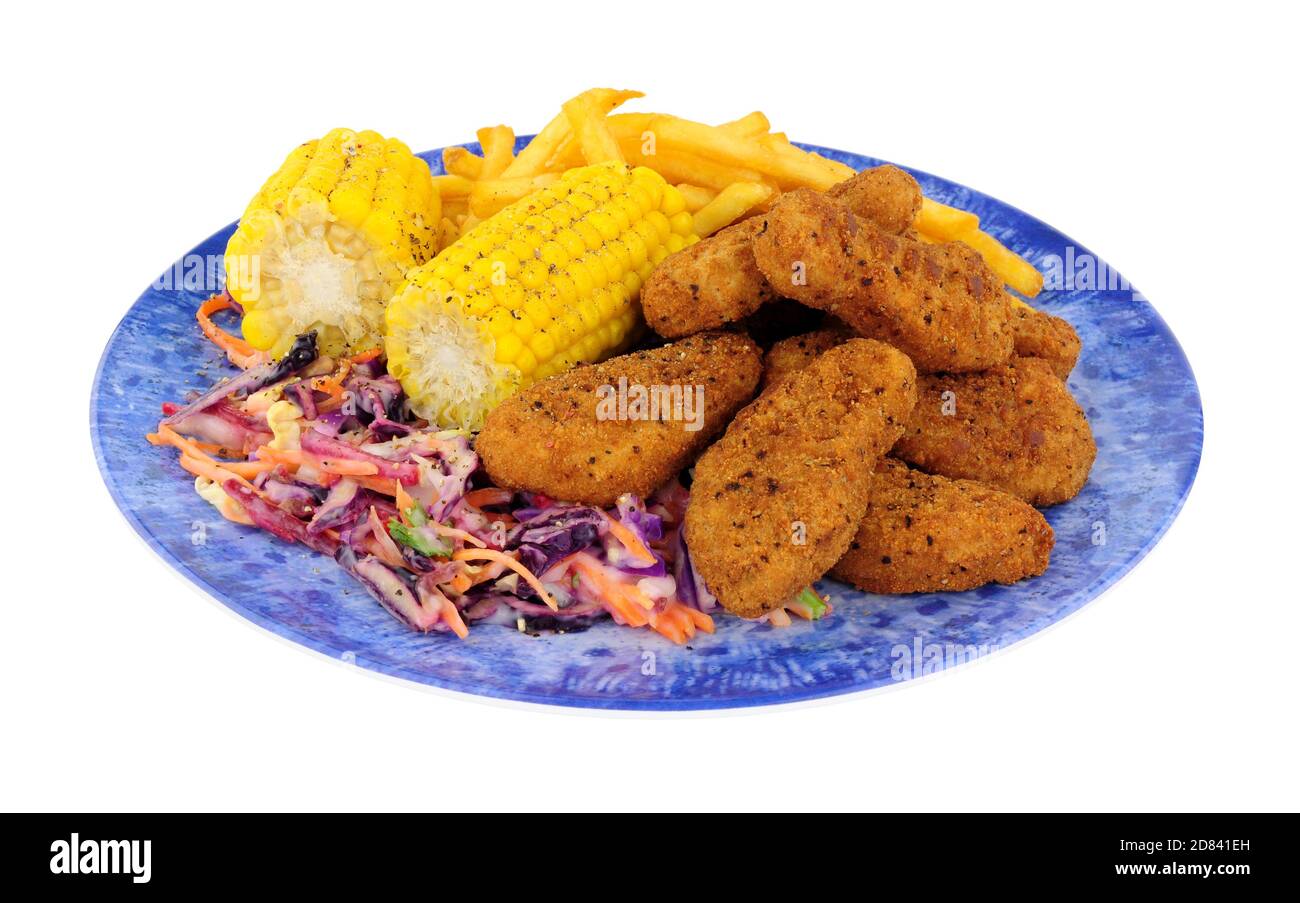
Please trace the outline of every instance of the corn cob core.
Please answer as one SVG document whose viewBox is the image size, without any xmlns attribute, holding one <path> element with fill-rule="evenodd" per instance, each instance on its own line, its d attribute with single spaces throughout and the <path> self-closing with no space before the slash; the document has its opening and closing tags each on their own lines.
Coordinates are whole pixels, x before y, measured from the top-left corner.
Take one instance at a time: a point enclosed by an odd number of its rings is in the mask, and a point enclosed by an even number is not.
<svg viewBox="0 0 1300 903">
<path fill-rule="evenodd" d="M 569 170 L 552 185 L 509 206 L 477 226 L 429 262 L 411 271 L 386 309 L 386 347 L 390 372 L 401 381 L 415 413 L 443 427 L 479 428 L 487 412 L 521 387 L 584 362 L 594 362 L 615 353 L 635 338 L 640 326 L 639 289 L 653 267 L 668 255 L 697 241 L 681 193 L 651 169 L 610 162 Z"/>
<path fill-rule="evenodd" d="M 339 129 L 297 148 L 251 201 L 226 249 L 227 291 L 244 307 L 243 334 L 252 345 L 280 357 L 298 334 L 315 328 L 320 349 L 327 354 L 366 350 L 381 344 L 384 306 L 409 269 L 432 258 L 442 208 L 427 165 L 397 139 L 386 139 L 374 132 Z"/>
</svg>

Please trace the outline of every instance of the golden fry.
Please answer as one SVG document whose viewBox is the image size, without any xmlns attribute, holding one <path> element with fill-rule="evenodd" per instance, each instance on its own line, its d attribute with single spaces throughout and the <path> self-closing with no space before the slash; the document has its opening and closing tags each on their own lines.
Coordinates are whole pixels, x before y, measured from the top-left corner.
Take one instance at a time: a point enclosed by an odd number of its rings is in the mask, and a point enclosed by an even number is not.
<svg viewBox="0 0 1300 903">
<path fill-rule="evenodd" d="M 483 177 L 484 159 L 461 146 L 445 148 L 443 152 L 443 166 L 446 173 L 452 175 L 475 181 Z"/>
<path fill-rule="evenodd" d="M 620 139 L 620 146 L 628 162 L 653 169 L 671 183 L 683 182 L 719 191 L 738 181 L 758 182 L 763 180 L 763 175 L 751 169 L 739 168 L 707 159 L 685 151 L 662 147 L 653 147 L 654 153 L 643 153 L 641 137 L 629 139 Z"/>
<path fill-rule="evenodd" d="M 718 192 L 712 189 L 681 182 L 676 187 L 682 195 L 688 212 L 694 214 L 718 196 Z"/>
<path fill-rule="evenodd" d="M 1043 287 L 1043 275 L 1030 263 L 1017 255 L 988 234 L 977 229 L 962 235 L 958 239 L 971 247 L 981 255 L 989 268 L 1009 286 L 1016 291 L 1030 298 L 1037 296 Z"/>
<path fill-rule="evenodd" d="M 653 116 L 646 130 L 654 135 L 660 156 L 667 149 L 675 149 L 733 166 L 751 169 L 770 177 L 781 189 L 803 186 L 824 190 L 853 174 L 852 169 L 808 154 L 792 146 L 769 140 L 771 136 L 750 139 L 713 126 L 665 115 Z"/>
<path fill-rule="evenodd" d="M 929 198 L 923 198 L 922 205 L 915 222 L 915 228 L 925 236 L 936 242 L 944 242 L 958 240 L 968 233 L 979 230 L 979 219 L 975 214 L 939 203 Z"/>
<path fill-rule="evenodd" d="M 466 177 L 459 175 L 447 174 L 432 177 L 433 186 L 437 190 L 445 205 L 448 200 L 468 197 L 475 183 Z"/>
<path fill-rule="evenodd" d="M 463 197 L 453 198 L 443 198 L 442 207 L 442 214 L 444 218 L 454 221 L 459 217 L 466 215 L 468 211 L 468 195 Z"/>
<path fill-rule="evenodd" d="M 768 133 L 770 129 L 770 123 L 766 115 L 758 110 L 740 118 L 723 124 L 717 128 L 742 137 L 754 137 Z"/>
<path fill-rule="evenodd" d="M 515 134 L 509 126 L 500 125 L 492 127 L 479 129 L 476 134 L 483 151 L 483 159 L 479 179 L 497 179 L 514 159 Z"/>
<path fill-rule="evenodd" d="M 771 187 L 760 182 L 736 182 L 722 190 L 716 197 L 696 213 L 693 218 L 693 227 L 696 234 L 705 237 L 740 219 L 749 211 L 758 205 L 769 200 L 774 192 Z"/>
<path fill-rule="evenodd" d="M 822 191 L 855 175 L 856 171 L 850 166 L 795 147 L 782 132 L 759 137 L 756 141 L 761 147 L 780 158 L 793 174 L 784 181 L 778 175 L 777 182 L 783 190 L 800 187 L 812 187 Z"/>
<path fill-rule="evenodd" d="M 585 162 L 589 164 L 596 164 L 610 161 L 625 162 L 617 141 L 606 122 L 604 113 L 599 110 L 590 96 L 583 94 L 568 101 L 562 106 L 571 130 L 578 142 Z"/>
<path fill-rule="evenodd" d="M 551 170 L 551 162 L 564 143 L 572 134 L 567 115 L 562 109 L 515 158 L 501 174 L 502 178 L 521 178 L 534 176 Z M 643 96 L 643 92 L 602 88 L 594 88 L 579 96 L 590 96 L 596 108 L 606 115 L 627 100 Z"/>
</svg>

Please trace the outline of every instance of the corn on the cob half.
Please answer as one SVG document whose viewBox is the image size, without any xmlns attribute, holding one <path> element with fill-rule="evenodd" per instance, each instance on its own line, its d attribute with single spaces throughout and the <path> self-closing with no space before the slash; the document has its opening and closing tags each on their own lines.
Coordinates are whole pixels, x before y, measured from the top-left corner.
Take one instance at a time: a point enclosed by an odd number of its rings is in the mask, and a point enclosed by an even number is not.
<svg viewBox="0 0 1300 903">
<path fill-rule="evenodd" d="M 374 132 L 338 129 L 296 148 L 251 201 L 226 249 L 227 291 L 244 307 L 243 333 L 251 345 L 280 357 L 301 332 L 316 328 L 320 350 L 331 355 L 376 347 L 382 339 L 384 306 L 409 269 L 433 257 L 441 206 L 427 164 L 396 139 L 386 139 Z"/>
<path fill-rule="evenodd" d="M 387 307 L 385 340 L 390 372 L 400 380 L 416 413 L 441 426 L 477 429 L 488 411 L 517 390 L 538 379 L 609 356 L 633 340 L 640 327 L 639 289 L 652 268 L 669 254 L 698 241 L 680 192 L 651 169 L 612 162 L 570 170 L 552 185 L 509 206 L 477 226 L 429 262 L 411 271 Z"/>
</svg>

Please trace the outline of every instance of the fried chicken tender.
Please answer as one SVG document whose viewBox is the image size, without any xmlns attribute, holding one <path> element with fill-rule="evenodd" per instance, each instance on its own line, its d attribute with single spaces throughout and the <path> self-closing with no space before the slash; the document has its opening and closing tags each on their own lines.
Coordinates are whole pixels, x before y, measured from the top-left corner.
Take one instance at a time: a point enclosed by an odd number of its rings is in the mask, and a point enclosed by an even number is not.
<svg viewBox="0 0 1300 903">
<path fill-rule="evenodd" d="M 867 508 L 871 475 L 881 455 L 899 436 L 915 402 L 916 371 L 904 354 L 880 342 L 855 339 L 825 353 L 803 370 L 790 376 L 743 410 L 720 439 L 697 462 L 684 524 L 685 537 L 695 569 L 726 609 L 743 617 L 756 618 L 788 601 L 821 576 L 844 554 Z"/>
<path fill-rule="evenodd" d="M 1039 358 L 1048 362 L 1058 377 L 1066 381 L 1077 362 L 1081 349 L 1081 340 L 1071 324 L 1065 320 L 1042 311 L 1017 304 L 1014 308 L 1014 349 L 1016 356 L 1026 358 Z"/>
<path fill-rule="evenodd" d="M 1016 358 L 1009 364 L 974 374 L 924 376 L 919 379 L 917 403 L 893 454 L 923 471 L 956 479 L 971 479 L 999 488 L 1039 507 L 1062 503 L 1079 494 L 1098 452 L 1085 414 L 1047 361 L 1035 358 Z"/>
<path fill-rule="evenodd" d="M 744 334 L 702 333 L 652 350 L 634 352 L 593 366 L 582 366 L 533 384 L 492 410 L 476 440 L 476 448 L 491 479 L 502 487 L 537 492 L 566 501 L 609 507 L 625 492 L 646 497 L 691 463 L 753 395 L 761 373 L 761 350 Z M 619 411 L 619 392 L 626 398 L 626 407 Z"/>
<path fill-rule="evenodd" d="M 962 243 L 928 244 L 886 233 L 834 199 L 807 189 L 798 189 L 781 196 L 763 219 L 751 241 L 758 267 L 779 293 L 837 317 L 859 334 L 891 343 L 910 357 L 920 372 L 970 372 L 1006 363 L 1013 351 L 1012 303 L 1001 282 L 976 252 Z"/>
<path fill-rule="evenodd" d="M 775 343 L 765 356 L 763 377 L 760 390 L 765 391 L 791 374 L 805 368 L 823 353 L 853 338 L 852 332 L 839 324 L 789 338 Z"/>
<path fill-rule="evenodd" d="M 754 229 L 760 225 L 761 217 L 750 217 L 666 258 L 649 276 L 640 292 L 644 317 L 654 331 L 665 338 L 677 338 L 746 318 L 778 295 L 755 264 L 750 242 Z M 830 189 L 830 194 L 881 229 L 894 235 L 909 229 L 921 204 L 921 191 L 914 178 L 899 168 L 887 165 L 863 171 Z"/>
<path fill-rule="evenodd" d="M 675 338 L 718 327 L 749 315 L 776 295 L 755 263 L 750 241 L 752 232 L 759 225 L 756 217 L 722 229 L 712 236 L 669 256 L 652 271 L 641 290 L 641 304 L 646 321 L 656 333 L 667 338 Z"/>
<path fill-rule="evenodd" d="M 1015 496 L 970 480 L 953 480 L 912 470 L 904 463 L 888 457 L 881 461 L 873 475 L 868 509 L 847 552 L 830 572 L 832 577 L 875 593 L 907 593 L 969 590 L 992 582 L 1007 584 L 1045 572 L 1054 543 L 1054 533 L 1040 512 Z"/>
<path fill-rule="evenodd" d="M 888 234 L 901 235 L 911 229 L 922 204 L 922 192 L 915 178 L 900 168 L 887 164 L 859 172 L 854 176 L 831 187 L 826 194 L 842 203 L 858 216 L 869 220 Z"/>
</svg>

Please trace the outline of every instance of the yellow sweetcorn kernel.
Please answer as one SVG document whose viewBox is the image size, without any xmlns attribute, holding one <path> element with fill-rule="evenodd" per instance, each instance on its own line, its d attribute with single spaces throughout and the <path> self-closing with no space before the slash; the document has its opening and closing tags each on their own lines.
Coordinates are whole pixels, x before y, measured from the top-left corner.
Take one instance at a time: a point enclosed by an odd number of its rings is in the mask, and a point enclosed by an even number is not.
<svg viewBox="0 0 1300 903">
<path fill-rule="evenodd" d="M 244 336 L 252 345 L 279 357 L 301 332 L 316 330 L 321 352 L 331 354 L 368 350 L 382 341 L 384 306 L 409 271 L 433 256 L 442 209 L 427 166 L 399 141 L 370 132 L 338 129 L 296 148 L 250 202 L 225 252 L 227 290 L 245 309 Z"/>
<path fill-rule="evenodd" d="M 570 170 L 546 188 L 514 203 L 475 227 L 431 261 L 413 270 L 389 303 L 386 316 L 386 338 L 390 370 L 403 384 L 415 413 L 441 426 L 477 429 L 489 410 L 521 387 L 584 361 L 597 361 L 620 351 L 641 329 L 637 292 L 654 263 L 695 237 L 680 194 L 651 170 L 610 162 Z M 431 292 L 432 277 L 456 290 L 450 295 Z"/>
</svg>

